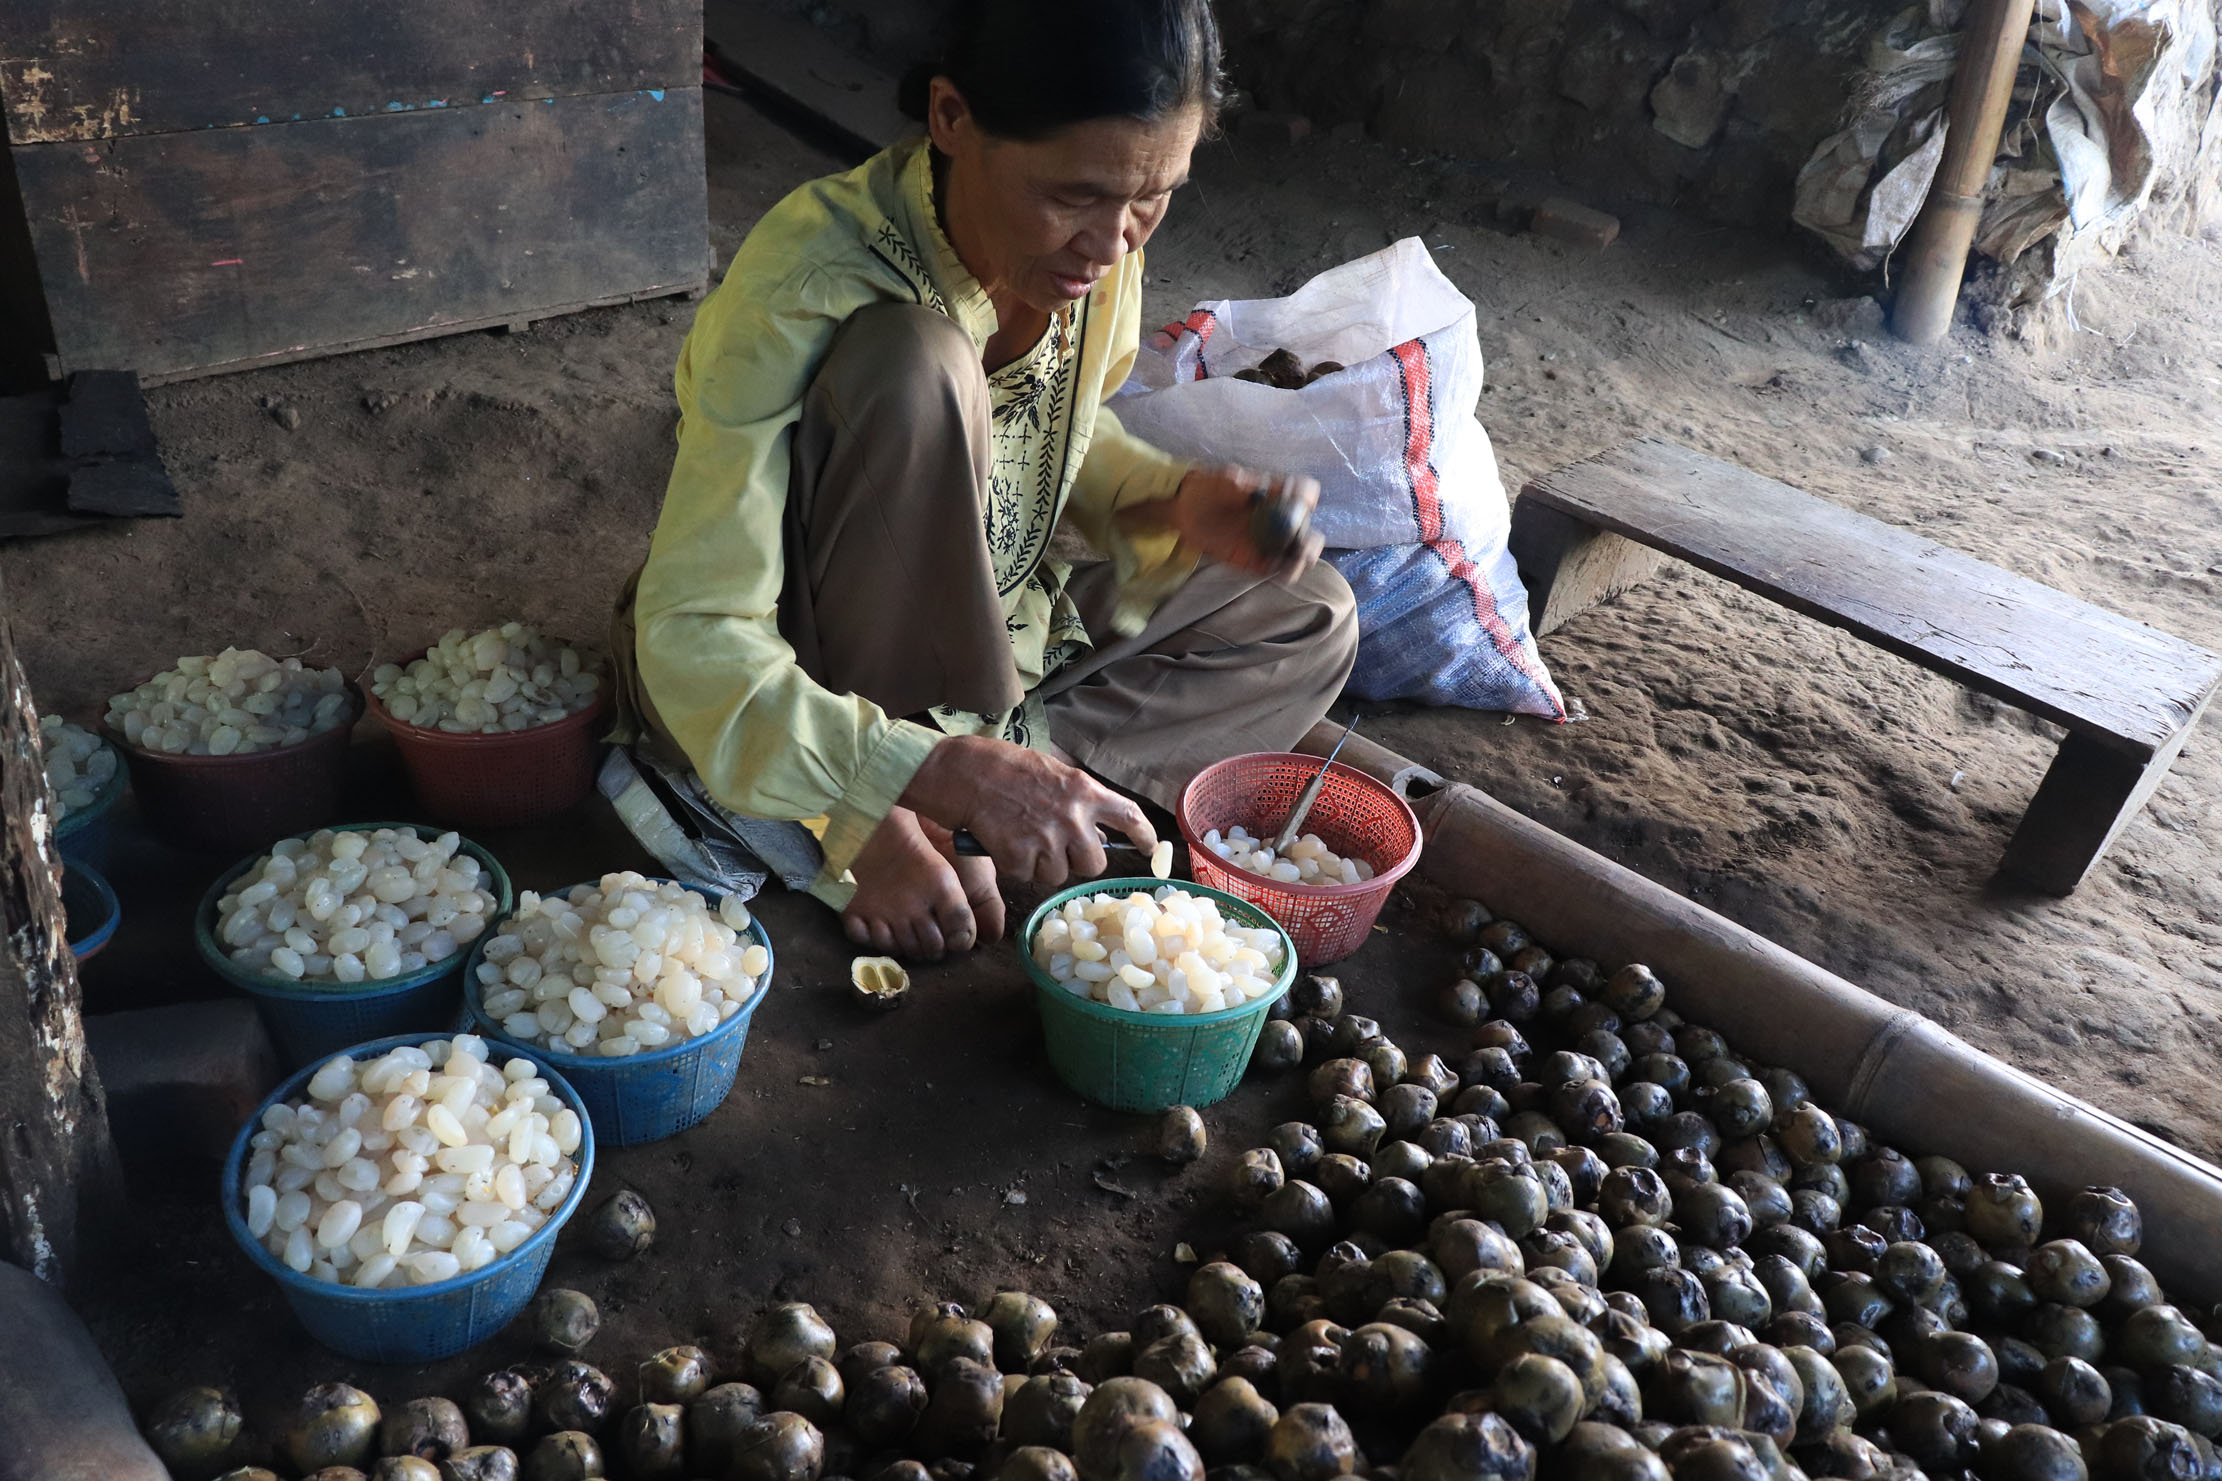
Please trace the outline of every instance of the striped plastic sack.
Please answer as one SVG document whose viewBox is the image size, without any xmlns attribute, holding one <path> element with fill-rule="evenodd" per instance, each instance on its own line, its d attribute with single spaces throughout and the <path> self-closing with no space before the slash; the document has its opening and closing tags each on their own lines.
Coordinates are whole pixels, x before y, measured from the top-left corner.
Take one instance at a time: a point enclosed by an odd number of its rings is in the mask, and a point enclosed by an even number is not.
<svg viewBox="0 0 2222 1481">
<path fill-rule="evenodd" d="M 1488 437 L 1475 414 L 1483 372 L 1473 305 L 1441 274 L 1418 239 L 1408 237 L 1383 251 L 1329 270 L 1282 299 L 1207 303 L 1146 341 L 1113 407 L 1126 430 L 1181 458 L 1314 476 L 1323 488 L 1315 525 L 1357 596 L 1362 643 L 1348 689 L 1363 699 L 1399 698 L 1565 719 L 1565 707 L 1529 633 L 1528 599 L 1508 550 L 1509 509 Z M 1233 378 L 1284 347 L 1308 367 L 1330 360 L 1346 367 L 1294 391 Z"/>
</svg>

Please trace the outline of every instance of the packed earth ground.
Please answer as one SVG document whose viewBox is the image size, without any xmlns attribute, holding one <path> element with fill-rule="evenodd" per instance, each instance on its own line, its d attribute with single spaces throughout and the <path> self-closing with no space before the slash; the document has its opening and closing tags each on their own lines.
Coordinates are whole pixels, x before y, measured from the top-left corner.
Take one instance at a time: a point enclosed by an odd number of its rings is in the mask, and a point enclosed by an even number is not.
<svg viewBox="0 0 2222 1481">
<path fill-rule="evenodd" d="M 1632 206 L 1611 249 L 1584 253 L 1504 226 L 1541 183 L 1399 154 L 1363 139 L 1237 128 L 1207 147 L 1150 254 L 1151 312 L 1175 319 L 1200 300 L 1282 294 L 1323 268 L 1417 233 L 1476 306 L 1489 383 L 1479 405 L 1512 492 L 1528 477 L 1648 432 L 1711 452 L 2211 647 L 2222 647 L 2222 508 L 2211 455 L 2222 410 L 2222 258 L 2203 240 L 2149 240 L 2059 305 L 1919 350 L 1890 339 L 1875 301 L 1800 246 Z M 1680 565 L 1546 637 L 1541 649 L 1581 719 L 1568 724 L 1391 706 L 1368 733 L 2202 1156 L 2222 1153 L 2222 1074 L 2206 1051 L 2222 1021 L 2222 744 L 2209 717 L 2157 794 L 2075 896 L 2055 901 L 1994 880 L 1995 863 L 2057 740 L 2050 727 Z M 108 694 L 188 654 L 240 643 L 361 672 L 440 635 L 515 617 L 591 642 L 653 528 L 675 422 L 669 375 L 693 305 L 669 301 L 155 389 L 151 412 L 187 515 L 0 548 L 17 642 L 43 706 L 91 722 Z M 898 1335 L 912 1303 L 1028 1287 L 1084 1333 L 1110 1328 L 1178 1282 L 1177 1241 L 1203 1249 L 1226 1209 L 1206 1181 L 1299 1101 L 1293 1084 L 1247 1088 L 1211 1114 L 1213 1155 L 1184 1175 L 1129 1157 L 1147 1129 L 1063 1094 L 1043 1060 L 1023 977 L 1008 951 L 923 971 L 910 1009 L 866 1018 L 844 1000 L 847 948 L 814 904 L 778 898 L 765 905 L 781 964 L 731 1105 L 692 1134 L 606 1159 L 598 1183 L 640 1187 L 663 1217 L 662 1242 L 643 1262 L 613 1269 L 567 1248 L 550 1276 L 595 1293 L 608 1321 L 590 1356 L 618 1372 L 668 1342 L 723 1339 L 769 1299 L 815 1300 L 847 1340 Z M 197 1171 L 151 1202 L 150 1247 L 88 1298 L 97 1333 L 138 1401 L 188 1379 L 241 1384 L 253 1408 L 348 1369 L 311 1345 L 227 1242 Z M 124 937 L 85 974 L 90 1012 L 216 994 L 186 945 L 191 902 L 226 861 L 169 853 L 126 834 Z M 709 96 L 711 243 L 722 266 L 756 217 L 796 184 L 846 161 L 739 100 Z M 1392 906 L 1391 924 L 1347 969 L 1355 1003 L 1416 1051 L 1454 1046 L 1426 1009 L 1454 961 L 1412 908 Z M 548 887 L 645 861 L 598 802 L 586 824 L 485 837 L 522 886 Z M 425 1373 L 376 1377 L 379 1397 L 401 1399 L 522 1354 L 509 1340 Z M 390 748 L 374 738 L 356 756 L 358 806 L 405 809 Z"/>
</svg>

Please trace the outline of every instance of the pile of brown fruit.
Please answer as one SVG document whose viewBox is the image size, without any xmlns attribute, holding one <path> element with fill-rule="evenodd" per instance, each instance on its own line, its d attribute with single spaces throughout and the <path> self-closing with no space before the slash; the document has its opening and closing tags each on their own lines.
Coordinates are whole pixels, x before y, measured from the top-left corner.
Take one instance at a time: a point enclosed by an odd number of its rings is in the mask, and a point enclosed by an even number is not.
<svg viewBox="0 0 2222 1481">
<path fill-rule="evenodd" d="M 1813 1103 L 1796 1074 L 1741 1061 L 1717 1033 L 1682 1021 L 1649 968 L 1555 959 L 1516 926 L 1463 902 L 1447 920 L 1467 970 L 1440 999 L 1471 1045 L 1452 1059 L 1407 1053 L 1346 1005 L 1334 978 L 1304 977 L 1257 1050 L 1261 1066 L 1306 1064 L 1313 1116 L 1281 1125 L 1231 1167 L 1227 1192 L 1250 1226 L 1190 1277 L 1183 1306 L 1158 1305 L 1080 1347 L 1058 1346 L 1056 1313 L 1022 1292 L 919 1311 L 902 1346 L 871 1341 L 846 1348 L 808 1305 L 774 1307 L 749 1334 L 739 1372 L 718 1375 L 698 1349 L 671 1349 L 642 1365 L 629 1409 L 611 1378 L 580 1361 L 489 1374 L 458 1405 L 422 1400 L 381 1423 L 367 1396 L 334 1384 L 311 1393 L 295 1436 L 344 1431 L 347 1446 L 292 1440 L 293 1464 L 322 1481 L 563 1481 L 594 1476 L 753 1481 L 1433 1481 L 1957 1481 L 2222 1481 L 2222 1352 L 2139 1263 L 2140 1215 L 2119 1190 L 2086 1188 L 2050 1219 L 2023 1178 L 1905 1156 Z"/>
<path fill-rule="evenodd" d="M 1301 389 L 1318 380 L 1346 369 L 1342 363 L 1325 359 L 1307 369 L 1294 353 L 1284 348 L 1274 350 L 1256 366 L 1237 371 L 1232 378 L 1292 390 Z"/>
</svg>

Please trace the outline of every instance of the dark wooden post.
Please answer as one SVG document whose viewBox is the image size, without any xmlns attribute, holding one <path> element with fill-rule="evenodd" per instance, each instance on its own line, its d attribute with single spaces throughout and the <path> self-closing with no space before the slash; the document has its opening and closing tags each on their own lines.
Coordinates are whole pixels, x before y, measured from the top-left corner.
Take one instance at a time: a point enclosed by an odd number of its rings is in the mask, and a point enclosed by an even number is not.
<svg viewBox="0 0 2222 1481">
<path fill-rule="evenodd" d="M 86 1046 L 77 978 L 64 927 L 52 814 L 54 802 L 46 782 L 35 709 L 12 643 L 4 590 L 0 587 L 0 1256 L 58 1285 L 75 1265 L 99 1209 L 119 1196 L 120 1180 L 100 1085 Z"/>
</svg>

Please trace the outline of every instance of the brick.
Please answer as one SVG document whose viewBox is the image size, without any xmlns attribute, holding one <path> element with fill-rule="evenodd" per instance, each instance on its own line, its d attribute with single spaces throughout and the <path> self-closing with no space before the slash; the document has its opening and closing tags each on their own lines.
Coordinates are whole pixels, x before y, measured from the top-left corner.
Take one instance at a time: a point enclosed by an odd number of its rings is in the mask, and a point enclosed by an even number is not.
<svg viewBox="0 0 2222 1481">
<path fill-rule="evenodd" d="M 276 1052 L 253 1005 L 240 1000 L 217 1000 L 90 1016 L 86 1022 L 88 1044 L 100 1075 L 119 1152 L 132 1172 L 147 1172 L 223 1158 L 240 1126 L 282 1076 Z"/>
<path fill-rule="evenodd" d="M 120 1387 L 87 1331 L 57 1292 L 22 1269 L 0 1262 L 0 1321 L 9 1339 L 0 1345 L 0 1481 L 168 1481 L 168 1471 L 140 1435 Z"/>
<path fill-rule="evenodd" d="M 1619 218 L 1560 197 L 1552 197 L 1541 203 L 1530 222 L 1530 230 L 1536 234 L 1591 250 L 1602 250 L 1616 239 L 1620 229 Z"/>
</svg>

